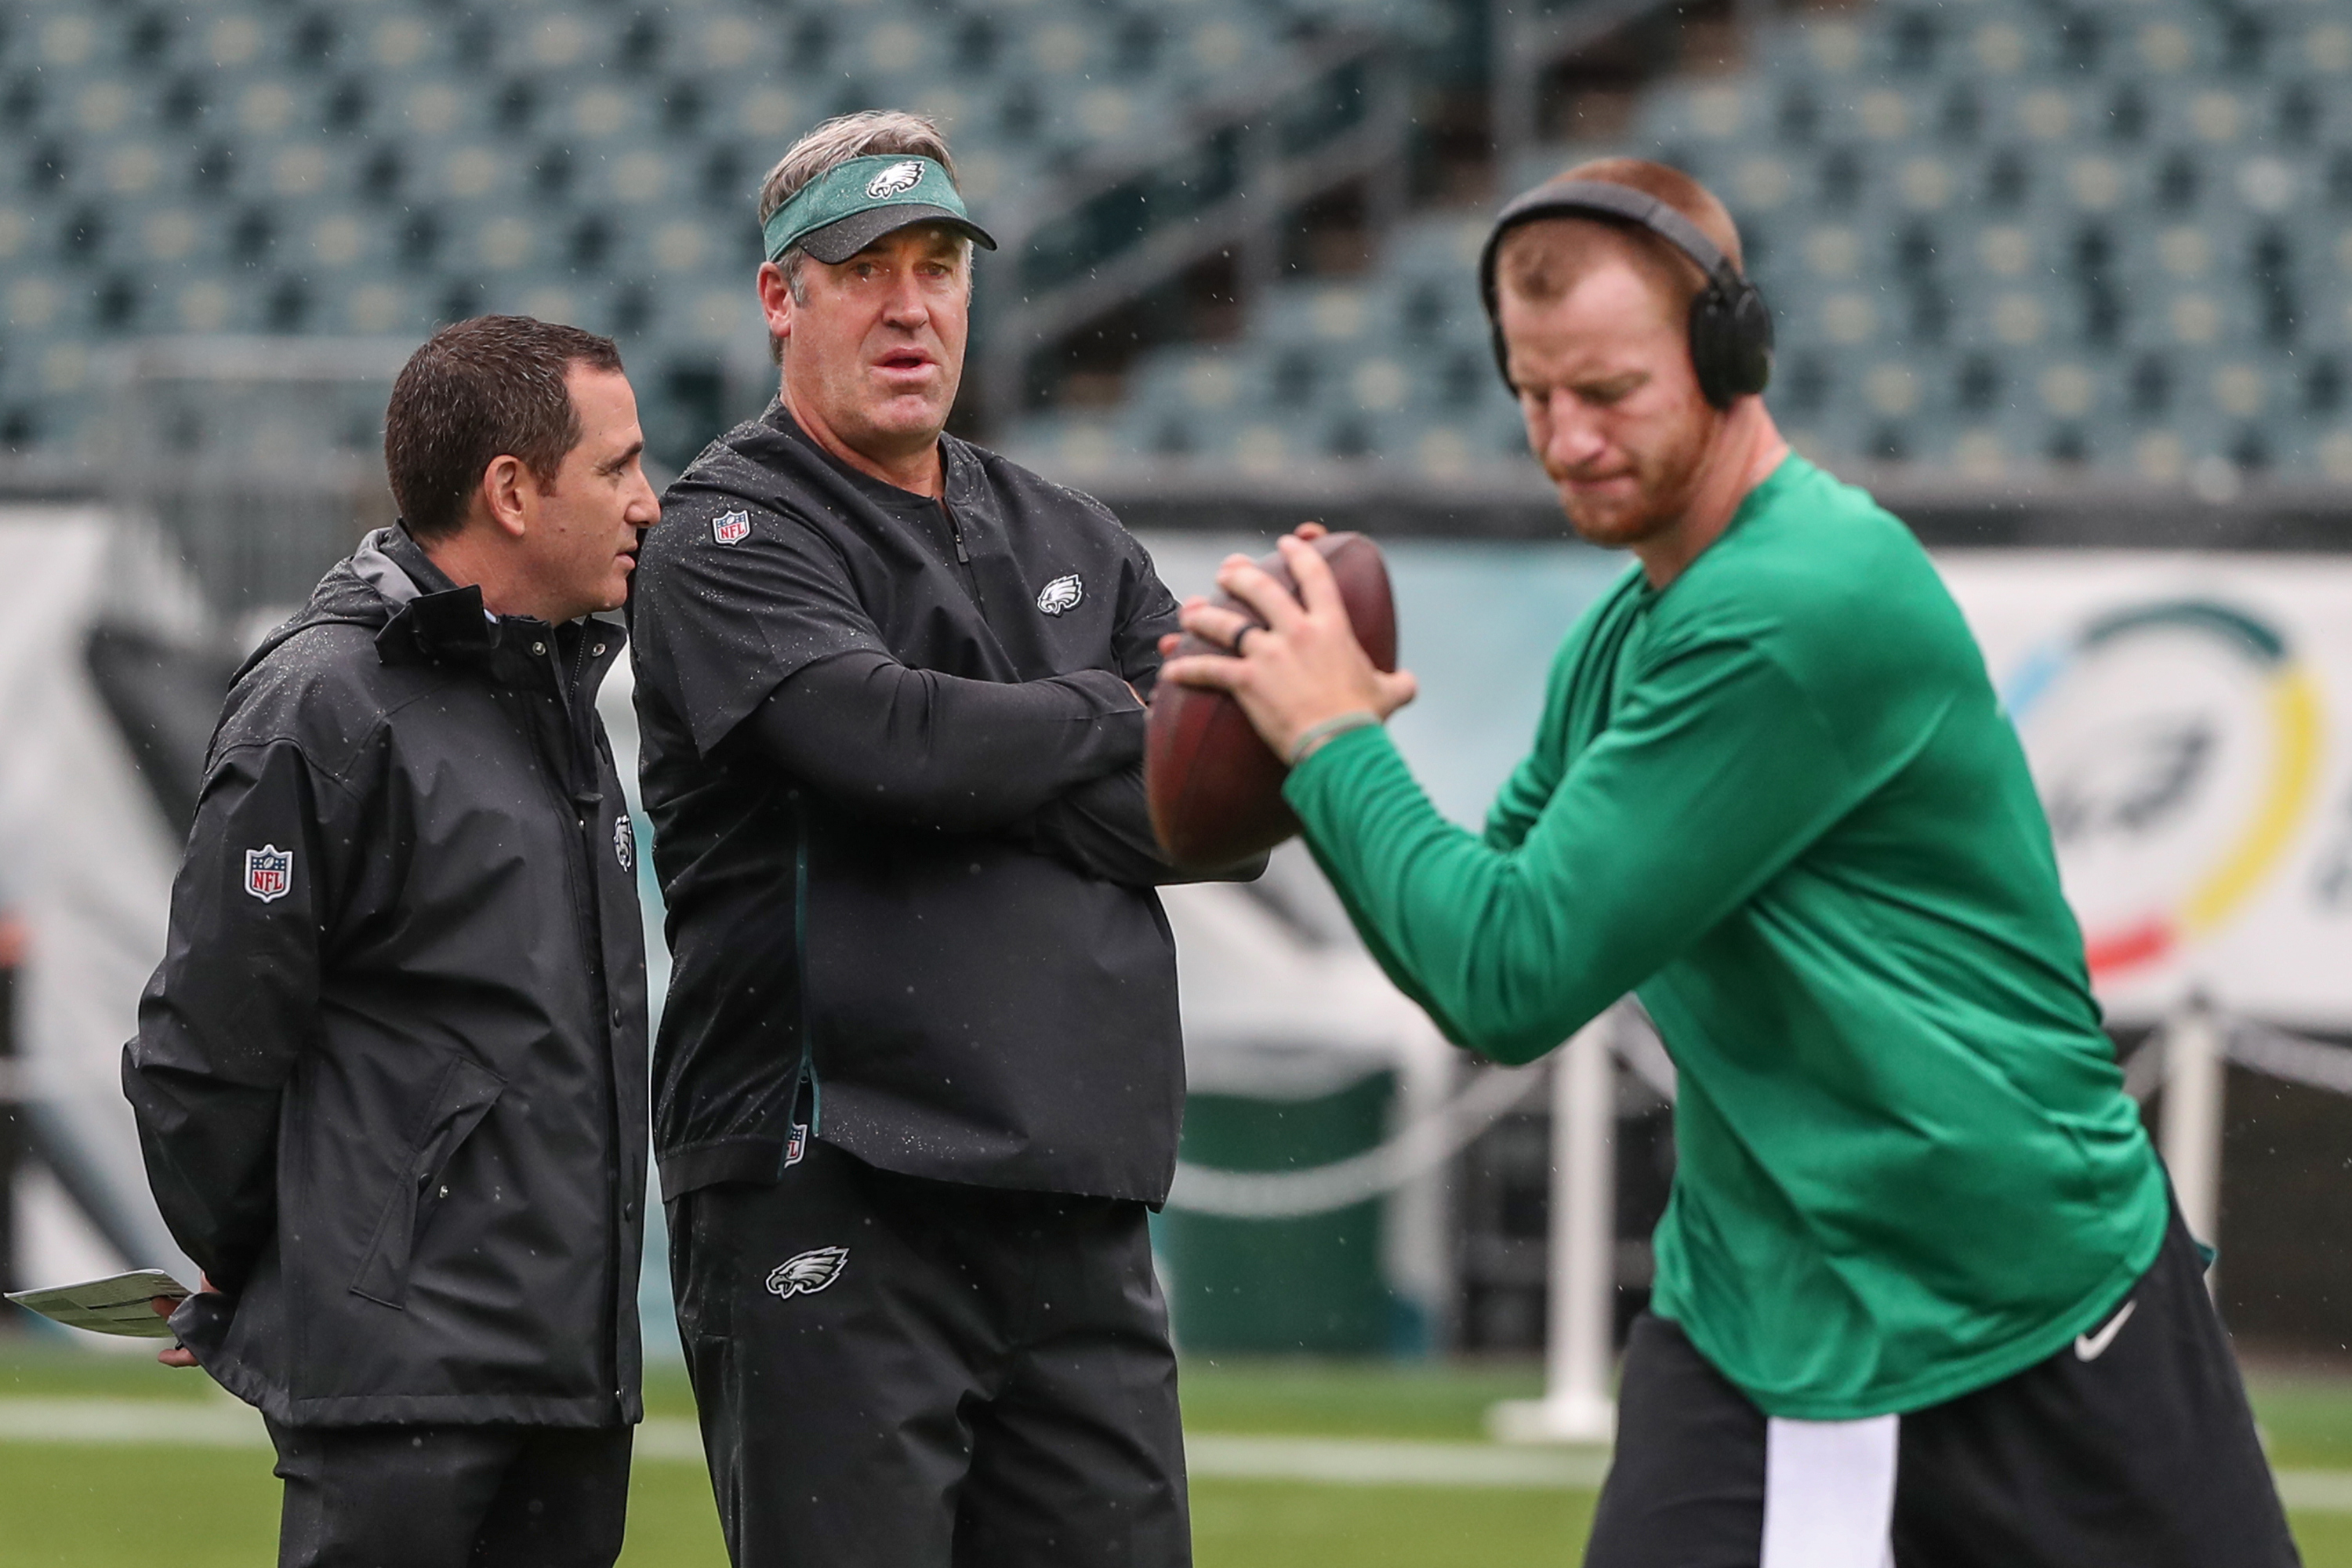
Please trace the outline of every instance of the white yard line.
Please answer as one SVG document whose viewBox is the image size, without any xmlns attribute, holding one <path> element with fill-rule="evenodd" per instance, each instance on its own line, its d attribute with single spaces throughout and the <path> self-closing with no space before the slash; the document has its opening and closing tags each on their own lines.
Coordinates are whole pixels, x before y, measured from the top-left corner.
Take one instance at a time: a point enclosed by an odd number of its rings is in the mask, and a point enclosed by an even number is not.
<svg viewBox="0 0 2352 1568">
<path fill-rule="evenodd" d="M 272 1447 L 257 1411 L 223 1395 L 201 1401 L 152 1401 L 101 1397 L 75 1399 L 0 1398 L 0 1443 L 124 1446 L 140 1445 L 268 1450 Z M 635 1456 L 647 1460 L 702 1462 L 702 1450 L 696 1423 L 679 1418 L 656 1418 L 637 1427 Z"/>
<path fill-rule="evenodd" d="M 2282 1470 L 2273 1472 L 2282 1502 L 2290 1510 L 2315 1512 L 2352 1512 L 2352 1471 L 2334 1470 Z"/>
<path fill-rule="evenodd" d="M 1606 1471 L 1608 1458 L 1605 1450 L 1506 1447 L 1489 1444 L 1192 1434 L 1186 1439 L 1188 1468 L 1192 1476 L 1228 1479 L 1295 1480 L 1344 1485 L 1470 1487 L 1551 1489 L 1597 1488 Z"/>
<path fill-rule="evenodd" d="M 1358 1486 L 1582 1489 L 1597 1488 L 1605 1473 L 1609 1456 L 1602 1449 L 1507 1447 L 1479 1443 L 1194 1434 L 1187 1436 L 1188 1468 L 1195 1477 Z M 224 1396 L 204 1401 L 154 1401 L 115 1398 L 0 1398 L 0 1443 L 186 1447 L 268 1451 L 270 1446 L 257 1413 Z M 2288 1508 L 2303 1511 L 2352 1513 L 2352 1470 L 2287 1470 L 2277 1471 L 2278 1491 Z M 703 1455 L 697 1424 L 679 1417 L 656 1417 L 638 1427 L 635 1455 L 648 1463 L 700 1463 Z"/>
<path fill-rule="evenodd" d="M 14 1398 L 0 1400 L 0 1442 L 71 1445 L 152 1444 L 160 1446 L 268 1449 L 271 1446 L 257 1412 L 225 1397 L 204 1401 L 149 1401 L 98 1397 L 72 1399 Z"/>
</svg>

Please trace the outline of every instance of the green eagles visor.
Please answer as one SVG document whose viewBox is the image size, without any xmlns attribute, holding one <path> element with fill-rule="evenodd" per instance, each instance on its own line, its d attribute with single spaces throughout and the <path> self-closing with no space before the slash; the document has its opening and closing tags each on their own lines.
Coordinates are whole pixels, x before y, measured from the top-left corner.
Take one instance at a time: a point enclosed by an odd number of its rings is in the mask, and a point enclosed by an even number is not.
<svg viewBox="0 0 2352 1568">
<path fill-rule="evenodd" d="M 772 262 L 796 246 L 824 263 L 836 264 L 848 259 L 885 234 L 924 221 L 944 223 L 962 232 L 985 249 L 996 250 L 996 241 L 969 217 L 961 196 L 944 167 L 929 158 L 883 153 L 847 160 L 810 183 L 768 218 L 762 226 L 765 256 Z"/>
</svg>

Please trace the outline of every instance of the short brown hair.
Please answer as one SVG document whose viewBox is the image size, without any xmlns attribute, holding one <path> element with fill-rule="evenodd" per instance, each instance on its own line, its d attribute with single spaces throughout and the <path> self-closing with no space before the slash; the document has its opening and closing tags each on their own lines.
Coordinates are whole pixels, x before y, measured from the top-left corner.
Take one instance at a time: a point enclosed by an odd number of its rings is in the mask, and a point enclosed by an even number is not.
<svg viewBox="0 0 2352 1568">
<path fill-rule="evenodd" d="M 390 486 L 409 534 L 421 541 L 453 536 L 463 525 L 468 501 L 491 461 L 503 455 L 519 458 L 542 484 L 550 484 L 583 433 L 566 381 L 573 364 L 617 374 L 624 368 L 614 340 L 573 327 L 526 317 L 491 315 L 463 321 L 438 331 L 410 358 L 395 380 L 385 416 L 384 451 Z"/>
<path fill-rule="evenodd" d="M 1496 259 L 1497 282 L 1528 301 L 1541 304 L 1559 299 L 1607 259 L 1629 259 L 1677 314 L 1686 310 L 1706 281 L 1698 267 L 1672 244 L 1634 226 L 1598 217 L 1560 216 L 1525 223 L 1505 237 Z M 1592 160 L 1568 169 L 1547 184 L 1588 180 L 1622 185 L 1652 196 L 1689 218 L 1737 267 L 1744 267 L 1739 235 L 1725 205 L 1690 174 L 1661 163 L 1622 157 Z"/>
<path fill-rule="evenodd" d="M 905 111 L 877 110 L 840 115 L 825 121 L 796 141 L 761 181 L 756 216 L 761 225 L 809 184 L 852 158 L 871 155 L 904 155 L 928 158 L 940 164 L 951 183 L 956 181 L 955 168 L 943 132 L 932 119 Z M 807 254 L 796 245 L 776 258 L 795 303 L 806 301 L 802 275 Z M 771 357 L 781 364 L 784 344 L 771 333 Z"/>
</svg>

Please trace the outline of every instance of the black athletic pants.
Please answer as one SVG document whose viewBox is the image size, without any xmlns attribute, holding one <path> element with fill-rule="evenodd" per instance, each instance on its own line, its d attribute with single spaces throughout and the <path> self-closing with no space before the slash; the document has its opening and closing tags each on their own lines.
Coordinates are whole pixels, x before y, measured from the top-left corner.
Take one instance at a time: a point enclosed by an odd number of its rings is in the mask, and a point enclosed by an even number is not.
<svg viewBox="0 0 2352 1568">
<path fill-rule="evenodd" d="M 2255 1431 L 2232 1354 L 2203 1284 L 2203 1260 L 2176 1215 L 2157 1261 L 2111 1315 L 2055 1355 L 1991 1386 L 1923 1410 L 1823 1436 L 1823 1424 L 1771 1422 L 1702 1358 L 1676 1325 L 1645 1314 L 1634 1323 L 1624 1360 L 1617 1450 L 1596 1514 L 1585 1568 L 1759 1568 L 1769 1495 L 1853 1510 L 1870 1537 L 1838 1559 L 1926 1568 L 2285 1568 L 2299 1563 Z M 1769 1476 L 1770 1467 L 1810 1460 L 1843 1465 L 1844 1477 Z M 1871 1469 L 1870 1442 L 1885 1443 L 1885 1487 L 1854 1486 L 1853 1472 Z M 1809 1549 L 1815 1568 L 1831 1554 Z M 1810 1521 L 1837 1534 L 1838 1521 Z"/>
<path fill-rule="evenodd" d="M 285 1482 L 279 1568 L 610 1568 L 622 1551 L 633 1432 L 631 1428 L 582 1430 L 516 1426 L 291 1428 L 268 1424 L 279 1457 L 276 1473 Z"/>
<path fill-rule="evenodd" d="M 819 1142 L 773 1185 L 719 1185 L 670 1202 L 672 1264 L 680 1326 L 728 1548 L 738 1568 L 1183 1568 L 1191 1557 L 1174 1363 L 1142 1205 L 938 1183 L 882 1172 Z"/>
</svg>

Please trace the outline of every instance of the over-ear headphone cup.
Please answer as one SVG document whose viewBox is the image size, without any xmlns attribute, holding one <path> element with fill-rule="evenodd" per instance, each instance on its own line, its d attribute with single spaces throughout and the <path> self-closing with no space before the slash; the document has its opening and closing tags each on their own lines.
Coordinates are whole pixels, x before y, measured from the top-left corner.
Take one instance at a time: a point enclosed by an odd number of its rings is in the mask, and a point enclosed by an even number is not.
<svg viewBox="0 0 2352 1568">
<path fill-rule="evenodd" d="M 1700 390 L 1713 406 L 1726 409 L 1739 396 L 1760 393 L 1769 383 L 1772 364 L 1773 328 L 1769 310 L 1754 285 L 1743 281 L 1729 289 L 1717 283 L 1703 289 L 1692 303 L 1688 341 Z"/>
<path fill-rule="evenodd" d="M 1688 320 L 1688 340 L 1690 355 L 1698 385 L 1707 403 L 1719 409 L 1727 407 L 1735 395 L 1728 393 L 1727 342 L 1730 328 L 1728 303 L 1720 289 L 1707 287 L 1692 300 Z"/>
<path fill-rule="evenodd" d="M 1753 283 L 1744 283 L 1733 302 L 1731 324 L 1737 377 L 1733 387 L 1740 395 L 1760 394 L 1769 385 L 1773 366 L 1775 342 L 1774 323 L 1769 305 Z"/>
</svg>

